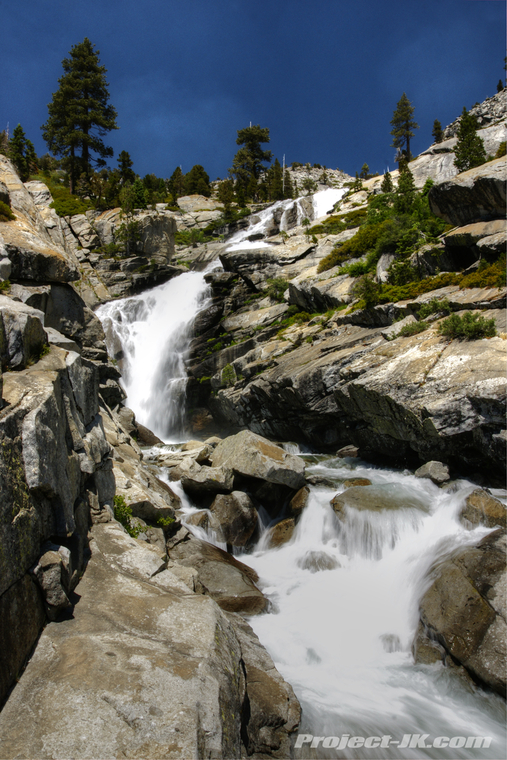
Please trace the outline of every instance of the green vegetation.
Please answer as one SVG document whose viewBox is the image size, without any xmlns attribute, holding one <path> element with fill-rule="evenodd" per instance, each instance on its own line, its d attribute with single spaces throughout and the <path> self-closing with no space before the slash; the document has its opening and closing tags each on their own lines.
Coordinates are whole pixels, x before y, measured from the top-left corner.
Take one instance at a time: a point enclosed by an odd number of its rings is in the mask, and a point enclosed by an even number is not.
<svg viewBox="0 0 507 760">
<path fill-rule="evenodd" d="M 53 197 L 53 201 L 50 205 L 60 217 L 77 215 L 78 214 L 83 214 L 92 207 L 91 203 L 71 194 L 68 188 L 63 185 L 56 185 L 48 182 L 46 178 L 44 180 L 48 186 Z"/>
<path fill-rule="evenodd" d="M 501 142 L 496 152 L 495 157 L 496 158 L 500 158 L 506 155 L 506 141 L 502 141 L 504 142 Z"/>
<path fill-rule="evenodd" d="M 269 128 L 260 128 L 260 125 L 254 125 L 237 131 L 236 145 L 241 146 L 233 160 L 233 165 L 229 171 L 236 180 L 236 193 L 239 194 L 238 198 L 255 197 L 257 184 L 261 173 L 265 168 L 264 164 L 272 162 L 272 152 L 261 148 L 261 143 L 270 143 Z"/>
<path fill-rule="evenodd" d="M 5 222 L 14 220 L 15 216 L 11 209 L 7 204 L 0 200 L 0 222 Z"/>
<path fill-rule="evenodd" d="M 263 295 L 269 297 L 274 300 L 280 303 L 285 302 L 283 297 L 285 292 L 289 286 L 289 282 L 282 278 L 276 278 L 267 280 L 268 286 L 263 292 Z"/>
<path fill-rule="evenodd" d="M 439 120 L 435 119 L 433 126 L 432 134 L 435 143 L 439 143 L 442 142 L 443 138 L 443 130 L 441 124 Z"/>
<path fill-rule="evenodd" d="M 175 518 L 171 516 L 166 517 L 160 516 L 157 521 L 157 525 L 163 529 L 165 529 L 171 527 L 175 522 Z"/>
<path fill-rule="evenodd" d="M 389 273 L 390 283 L 397 285 L 405 284 L 417 278 L 417 274 L 409 262 L 410 256 L 423 244 L 437 242 L 438 237 L 446 228 L 446 223 L 431 212 L 427 196 L 433 181 L 428 179 L 420 193 L 415 190 L 412 175 L 406 164 L 402 167 L 396 191 L 384 193 L 370 197 L 367 210 L 360 209 L 348 215 L 357 214 L 356 221 L 363 221 L 362 225 L 352 238 L 338 245 L 320 263 L 318 269 L 319 273 L 339 265 L 343 265 L 339 273 L 359 276 L 374 271 L 380 256 L 385 253 L 393 254 L 397 257 Z M 390 186 L 385 176 L 383 184 Z M 350 261 L 362 257 L 362 261 Z"/>
<path fill-rule="evenodd" d="M 418 312 L 418 319 L 420 320 L 424 319 L 433 314 L 440 314 L 438 313 L 449 314 L 451 311 L 451 307 L 447 298 L 441 299 L 434 297 L 428 302 L 421 305 Z"/>
<path fill-rule="evenodd" d="M 26 182 L 33 171 L 37 171 L 37 157 L 32 142 L 26 138 L 25 134 L 20 124 L 14 129 L 13 135 L 9 142 L 8 151 L 9 158 L 15 166 L 18 174 L 22 182 Z"/>
<path fill-rule="evenodd" d="M 454 164 L 460 173 L 483 164 L 486 160 L 486 155 L 483 140 L 477 135 L 478 123 L 476 118 L 472 113 L 471 115 L 464 106 L 457 133 L 458 140 L 454 150 L 455 155 Z"/>
<path fill-rule="evenodd" d="M 234 368 L 231 364 L 227 364 L 222 370 L 221 379 L 223 387 L 232 387 L 236 383 L 237 379 L 236 372 Z"/>
<path fill-rule="evenodd" d="M 82 172 L 89 177 L 93 160 L 99 168 L 105 166 L 105 158 L 113 155 L 113 150 L 105 145 L 102 139 L 110 130 L 117 129 L 115 108 L 109 104 L 109 95 L 105 68 L 99 64 L 98 52 L 86 36 L 83 42 L 72 47 L 69 58 L 65 58 L 62 62 L 64 73 L 59 80 L 59 88 L 53 95 L 52 100 L 48 107 L 49 117 L 46 123 L 42 126 L 43 137 L 52 153 L 64 157 L 66 167 L 69 171 L 71 193 L 74 192 L 78 178 Z M 93 159 L 91 153 L 96 153 L 98 158 Z"/>
<path fill-rule="evenodd" d="M 427 330 L 428 324 L 423 321 L 416 321 L 403 326 L 399 332 L 397 337 L 409 337 L 418 334 L 423 331 Z"/>
<path fill-rule="evenodd" d="M 468 311 L 461 317 L 457 314 L 452 314 L 439 325 L 438 332 L 442 335 L 451 339 L 473 340 L 483 338 L 493 337 L 497 334 L 496 329 L 496 324 L 493 318 L 487 319 L 481 314 Z"/>
<path fill-rule="evenodd" d="M 403 93 L 394 112 L 391 122 L 392 127 L 391 134 L 393 138 L 392 146 L 398 149 L 406 161 L 411 160 L 410 145 L 410 140 L 415 134 L 413 130 L 420 127 L 413 118 L 414 109 L 405 93 Z"/>
<path fill-rule="evenodd" d="M 0 282 L 0 293 L 4 292 L 8 292 L 11 284 L 9 280 L 3 280 L 1 281 Z"/>
<path fill-rule="evenodd" d="M 367 213 L 367 209 L 356 209 L 340 216 L 336 215 L 330 216 L 321 223 L 310 228 L 309 232 L 312 234 L 322 234 L 326 235 L 337 234 L 346 230 L 359 226 L 366 221 Z"/>
<path fill-rule="evenodd" d="M 114 517 L 125 529 L 130 536 L 136 539 L 141 531 L 139 527 L 134 526 L 131 522 L 132 518 L 132 508 L 126 503 L 124 495 L 115 495 L 113 500 L 114 510 Z"/>
</svg>

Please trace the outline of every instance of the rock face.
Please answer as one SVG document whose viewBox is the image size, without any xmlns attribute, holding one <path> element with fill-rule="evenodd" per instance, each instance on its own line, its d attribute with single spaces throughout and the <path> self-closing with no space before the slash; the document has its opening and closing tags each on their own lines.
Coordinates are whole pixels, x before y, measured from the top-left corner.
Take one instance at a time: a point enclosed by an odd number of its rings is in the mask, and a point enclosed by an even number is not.
<svg viewBox="0 0 507 760">
<path fill-rule="evenodd" d="M 435 214 L 442 217 L 451 224 L 460 226 L 479 221 L 500 218 L 505 218 L 506 206 L 506 192 L 505 181 L 507 162 L 506 158 L 500 158 L 493 161 L 460 174 L 453 179 L 431 188 L 428 196 L 431 209 Z"/>
<path fill-rule="evenodd" d="M 290 755 L 290 736 L 298 727 L 300 710 L 291 688 L 283 681 L 246 622 L 234 616 L 228 619 L 210 597 L 191 593 L 169 570 L 163 582 L 145 573 L 146 557 L 154 556 L 152 550 L 125 536 L 120 526 L 96 525 L 93 530 L 92 558 L 78 589 L 79 599 L 70 618 L 45 628 L 35 654 L 0 717 L 0 754 L 7 759 L 18 756 L 53 757 L 56 746 L 67 757 L 170 757 L 219 757 L 235 759 L 243 753 L 241 736 L 246 736 L 248 747 L 286 758 Z"/>
<path fill-rule="evenodd" d="M 505 530 L 498 530 L 483 539 L 477 546 L 462 549 L 439 567 L 434 582 L 424 596 L 420 604 L 421 619 L 428 637 L 436 641 L 478 681 L 504 696 L 506 692 L 506 682 L 505 667 L 507 634 L 505 596 L 505 560 L 506 538 Z"/>
</svg>

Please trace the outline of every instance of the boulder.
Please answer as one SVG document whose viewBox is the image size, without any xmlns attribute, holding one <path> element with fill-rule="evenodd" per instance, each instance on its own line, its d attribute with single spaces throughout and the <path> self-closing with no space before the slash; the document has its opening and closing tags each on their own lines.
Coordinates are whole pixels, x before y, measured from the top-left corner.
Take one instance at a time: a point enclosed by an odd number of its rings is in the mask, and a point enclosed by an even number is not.
<svg viewBox="0 0 507 760">
<path fill-rule="evenodd" d="M 226 467 L 232 469 L 235 474 L 266 481 L 271 483 L 284 485 L 298 491 L 305 483 L 305 468 L 303 460 L 286 452 L 266 439 L 249 431 L 245 430 L 220 442 L 213 451 L 210 458 L 214 467 Z"/>
<path fill-rule="evenodd" d="M 451 180 L 432 187 L 429 192 L 428 196 L 430 207 L 433 213 L 445 219 L 448 223 L 460 226 L 479 221 L 500 218 L 505 218 L 506 208 L 506 194 L 505 177 L 507 162 L 506 158 L 499 158 L 475 168 L 462 173 Z"/>
<path fill-rule="evenodd" d="M 449 471 L 449 467 L 441 462 L 435 461 L 429 461 L 415 471 L 415 476 L 419 478 L 425 478 L 430 480 L 437 485 L 441 485 L 450 479 Z"/>
<path fill-rule="evenodd" d="M 229 493 L 233 490 L 234 484 L 234 480 L 232 470 L 228 467 L 217 466 L 215 467 L 201 466 L 191 459 L 187 459 L 180 465 L 179 472 L 181 479 L 181 484 L 185 492 L 197 498 L 200 497 L 214 495 L 218 493 Z"/>
<path fill-rule="evenodd" d="M 278 547 L 289 541 L 292 537 L 295 529 L 296 523 L 294 518 L 286 518 L 276 524 L 268 530 L 268 545 L 272 547 Z"/>
<path fill-rule="evenodd" d="M 338 494 L 331 501 L 331 505 L 340 518 L 344 519 L 347 509 L 353 509 L 361 511 L 370 511 L 395 510 L 409 508 L 427 511 L 427 504 L 415 495 L 412 489 L 406 488 L 399 484 L 389 484 L 353 486 Z"/>
<path fill-rule="evenodd" d="M 500 529 L 488 535 L 475 546 L 463 548 L 438 567 L 434 581 L 420 602 L 421 620 L 431 638 L 435 640 L 478 681 L 505 697 L 506 693 L 506 675 L 505 671 L 507 632 L 505 599 L 506 547 L 506 530 Z"/>
<path fill-rule="evenodd" d="M 507 528 L 507 508 L 503 503 L 494 497 L 486 490 L 477 487 L 467 498 L 464 505 L 460 512 L 459 516 L 462 523 L 467 527 L 474 527 L 478 525 L 484 525 L 489 528 L 500 527 Z"/>
<path fill-rule="evenodd" d="M 307 486 L 303 486 L 294 496 L 291 500 L 289 505 L 291 513 L 296 516 L 301 514 L 302 510 L 307 506 L 310 495 L 310 490 Z"/>
<path fill-rule="evenodd" d="M 39 311 L 5 296 L 0 296 L 0 359 L 3 368 L 18 369 L 23 369 L 37 361 L 40 357 L 44 347 L 48 342 L 47 334 L 44 329 L 44 315 Z"/>
<path fill-rule="evenodd" d="M 217 521 L 225 541 L 233 546 L 244 546 L 252 537 L 258 526 L 258 515 L 253 501 L 246 493 L 239 491 L 234 491 L 229 494 L 220 494 L 216 496 L 210 507 L 210 511 Z"/>
<path fill-rule="evenodd" d="M 220 549 L 192 536 L 187 532 L 186 537 L 168 549 L 169 558 L 181 565 L 194 568 L 197 572 L 198 579 L 203 588 L 205 593 L 212 597 L 223 610 L 246 613 L 250 615 L 257 614 L 265 610 L 267 601 L 260 590 L 255 586 L 255 582 L 258 578 L 253 570 Z"/>
</svg>

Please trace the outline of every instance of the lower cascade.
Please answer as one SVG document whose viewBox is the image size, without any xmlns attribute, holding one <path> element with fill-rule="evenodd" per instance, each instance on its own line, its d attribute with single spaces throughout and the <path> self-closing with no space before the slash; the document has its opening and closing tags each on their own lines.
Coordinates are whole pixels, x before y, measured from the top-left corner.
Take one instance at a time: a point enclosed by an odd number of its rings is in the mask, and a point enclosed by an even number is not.
<svg viewBox="0 0 507 760">
<path fill-rule="evenodd" d="M 292 685 L 304 711 L 294 751 L 296 758 L 499 758 L 505 746 L 504 703 L 500 696 L 478 688 L 460 667 L 443 667 L 441 663 L 415 664 L 412 649 L 419 619 L 419 603 L 442 562 L 461 546 L 475 545 L 492 531 L 482 526 L 467 531 L 457 516 L 474 485 L 463 479 L 444 490 L 409 473 L 370 466 L 358 459 L 307 456 L 307 472 L 313 476 L 308 501 L 289 541 L 273 549 L 269 541 L 269 528 L 285 514 L 272 519 L 262 509 L 260 534 L 254 547 L 235 556 L 258 572 L 259 585 L 270 604 L 268 613 L 248 619 L 283 677 Z M 185 372 L 184 357 L 193 318 L 206 303 L 206 286 L 202 275 L 189 272 L 145 294 L 102 306 L 99 312 L 113 352 L 121 357 L 128 403 L 140 421 L 166 439 L 181 442 L 185 437 L 183 417 Z M 346 489 L 345 480 L 363 478 L 383 494 L 382 508 L 356 509 L 347 505 L 339 515 L 330 505 L 331 498 Z M 211 528 L 207 532 L 188 519 L 198 509 L 177 483 L 171 482 L 183 500 L 183 523 L 193 534 L 225 549 L 225 545 Z M 296 446 L 286 448 L 305 457 Z"/>
</svg>

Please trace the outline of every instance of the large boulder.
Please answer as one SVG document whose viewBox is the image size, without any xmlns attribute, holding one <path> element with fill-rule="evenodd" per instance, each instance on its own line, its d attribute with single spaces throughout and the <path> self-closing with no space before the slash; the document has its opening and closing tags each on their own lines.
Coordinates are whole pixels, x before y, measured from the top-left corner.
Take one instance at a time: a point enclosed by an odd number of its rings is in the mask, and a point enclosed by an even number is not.
<svg viewBox="0 0 507 760">
<path fill-rule="evenodd" d="M 498 499 L 491 495 L 488 491 L 481 488 L 478 488 L 473 490 L 466 499 L 465 503 L 460 512 L 459 516 L 461 521 L 465 526 L 470 527 L 480 525 L 484 525 L 489 528 L 500 527 L 507 528 L 507 507 Z"/>
<path fill-rule="evenodd" d="M 506 209 L 506 188 L 505 181 L 507 162 L 505 158 L 500 158 L 462 173 L 451 180 L 432 187 L 428 195 L 431 211 L 451 224 L 460 226 L 483 220 L 488 220 L 505 217 Z"/>
<path fill-rule="evenodd" d="M 305 466 L 303 460 L 286 452 L 280 447 L 260 436 L 245 430 L 220 442 L 212 453 L 210 458 L 214 467 L 227 467 L 231 469 L 238 475 L 266 481 L 270 483 L 284 485 L 298 491 L 305 483 Z"/>
<path fill-rule="evenodd" d="M 420 605 L 421 620 L 429 637 L 435 640 L 477 680 L 502 695 L 506 696 L 506 677 L 507 635 L 505 590 L 506 574 L 505 552 L 507 543 L 505 530 L 500 529 L 482 539 L 478 545 L 462 549 L 438 568 L 434 581 L 422 599 Z"/>
<path fill-rule="evenodd" d="M 234 491 L 229 494 L 220 494 L 216 496 L 210 507 L 211 512 L 217 521 L 225 541 L 233 546 L 244 546 L 252 537 L 258 527 L 258 518 L 257 511 L 251 498 L 246 493 L 239 491 Z"/>
<path fill-rule="evenodd" d="M 3 368 L 18 369 L 23 369 L 39 359 L 44 347 L 48 341 L 48 336 L 43 326 L 44 316 L 40 311 L 6 297 L 0 295 L 0 360 Z"/>
<path fill-rule="evenodd" d="M 250 568 L 220 549 L 192 536 L 187 530 L 182 539 L 173 546 L 168 542 L 168 552 L 170 559 L 181 565 L 194 568 L 197 572 L 199 581 L 205 593 L 212 597 L 222 609 L 233 612 L 245 613 L 250 615 L 260 613 L 266 609 L 267 601 L 255 584 L 258 579 L 256 573 Z"/>
</svg>

